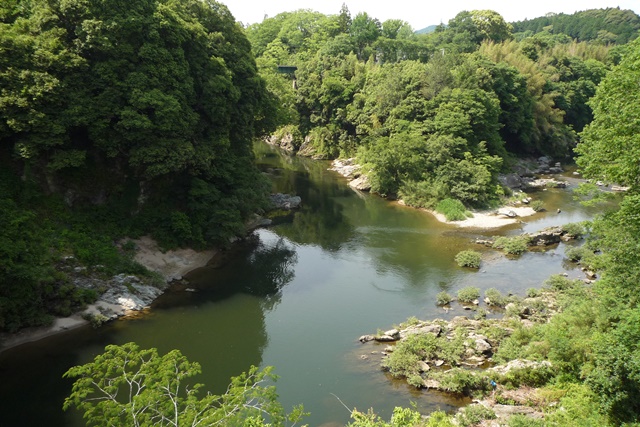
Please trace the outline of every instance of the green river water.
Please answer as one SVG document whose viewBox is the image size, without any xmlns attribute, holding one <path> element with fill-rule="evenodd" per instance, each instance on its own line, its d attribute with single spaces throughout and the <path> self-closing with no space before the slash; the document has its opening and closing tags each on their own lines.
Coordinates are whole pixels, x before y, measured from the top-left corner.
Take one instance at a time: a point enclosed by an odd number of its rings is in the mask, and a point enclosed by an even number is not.
<svg viewBox="0 0 640 427">
<path fill-rule="evenodd" d="M 345 425 L 350 415 L 342 404 L 364 410 L 372 407 L 387 418 L 395 406 L 416 403 L 420 411 L 453 410 L 467 401 L 436 392 L 419 391 L 389 377 L 379 369 L 380 355 L 371 353 L 384 347 L 358 343 L 358 336 L 394 326 L 412 316 L 425 319 L 470 314 L 458 306 L 448 313 L 435 306 L 435 295 L 444 289 L 451 293 L 470 285 L 521 294 L 529 287 L 539 287 L 550 274 L 566 272 L 572 277 L 582 277 L 580 271 L 562 260 L 566 244 L 511 259 L 470 242 L 473 238 L 538 230 L 546 226 L 592 218 L 597 211 L 574 202 L 569 190 L 549 190 L 533 195 L 543 200 L 548 211 L 525 219 L 525 223 L 490 231 L 460 229 L 439 223 L 429 214 L 351 190 L 340 175 L 327 170 L 330 163 L 289 157 L 261 143 L 255 147 L 259 164 L 273 181 L 274 191 L 294 193 L 302 197 L 304 207 L 281 224 L 255 231 L 252 238 L 232 250 L 221 265 L 197 270 L 188 276 L 194 292 L 172 290 L 161 297 L 148 313 L 135 319 L 116 321 L 99 329 L 83 328 L 0 352 L 0 426 L 83 426 L 78 413 L 61 411 L 63 398 L 69 393 L 71 382 L 60 377 L 69 367 L 89 361 L 108 344 L 135 341 L 143 347 L 156 347 L 163 353 L 177 347 L 191 360 L 201 362 L 204 373 L 197 379 L 213 392 L 224 392 L 230 376 L 239 374 L 251 365 L 274 365 L 280 378 L 276 386 L 286 408 L 302 402 L 311 415 L 306 421 L 311 426 Z M 458 251 L 472 248 L 486 252 L 480 272 L 458 268 L 453 259 Z"/>
</svg>

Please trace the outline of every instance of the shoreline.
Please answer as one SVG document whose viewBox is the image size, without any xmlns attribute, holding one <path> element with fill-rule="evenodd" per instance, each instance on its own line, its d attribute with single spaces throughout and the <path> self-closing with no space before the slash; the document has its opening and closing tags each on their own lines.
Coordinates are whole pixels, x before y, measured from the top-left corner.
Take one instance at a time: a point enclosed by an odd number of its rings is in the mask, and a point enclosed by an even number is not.
<svg viewBox="0 0 640 427">
<path fill-rule="evenodd" d="M 526 206 L 519 207 L 503 206 L 496 210 L 486 211 L 471 212 L 472 217 L 466 219 L 461 221 L 448 221 L 444 215 L 433 210 L 422 208 L 416 208 L 419 210 L 430 214 L 442 223 L 462 228 L 494 229 L 513 224 L 520 223 L 520 218 L 532 216 L 537 213 L 533 208 Z M 402 200 L 398 200 L 396 204 L 412 209 L 417 209 L 405 204 Z M 512 212 L 517 216 L 513 217 L 508 216 L 508 212 Z"/>
<path fill-rule="evenodd" d="M 146 285 L 137 284 L 137 276 L 128 276 L 122 275 L 122 281 L 128 287 L 132 286 L 143 291 L 144 295 L 121 294 L 117 293 L 109 295 L 109 290 L 100 296 L 97 301 L 89 305 L 83 310 L 66 317 L 55 317 L 51 325 L 24 328 L 14 333 L 0 333 L 0 353 L 23 344 L 29 343 L 91 324 L 86 316 L 103 316 L 106 321 L 133 316 L 148 308 L 154 300 L 165 292 L 171 282 L 182 279 L 184 275 L 198 268 L 208 265 L 221 250 L 213 249 L 198 251 L 188 248 L 182 248 L 163 252 L 152 238 L 145 236 L 138 239 L 130 239 L 136 246 L 136 253 L 133 259 L 154 273 L 160 274 L 164 278 L 165 286 L 161 289 Z M 111 313 L 110 317 L 104 316 L 105 312 Z"/>
<path fill-rule="evenodd" d="M 516 207 L 504 206 L 495 211 L 470 212 L 474 216 L 461 221 L 448 221 L 443 214 L 429 210 L 424 211 L 431 213 L 439 222 L 456 226 L 462 228 L 473 228 L 490 229 L 499 228 L 508 225 L 515 224 L 520 222 L 519 218 L 532 216 L 537 213 L 532 207 Z M 516 214 L 516 217 L 510 217 L 506 214 L 509 210 Z"/>
</svg>

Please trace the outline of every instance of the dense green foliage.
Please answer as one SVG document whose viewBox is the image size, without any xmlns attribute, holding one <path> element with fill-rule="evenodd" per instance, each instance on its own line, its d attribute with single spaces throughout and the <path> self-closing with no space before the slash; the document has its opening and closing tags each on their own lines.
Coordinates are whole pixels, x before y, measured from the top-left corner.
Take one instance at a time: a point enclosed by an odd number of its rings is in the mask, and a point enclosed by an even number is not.
<svg viewBox="0 0 640 427">
<path fill-rule="evenodd" d="M 46 323 L 49 314 L 67 315 L 96 296 L 75 290 L 66 274 L 57 270 L 62 257 L 71 255 L 92 274 L 146 273 L 113 245 L 121 237 L 151 234 L 165 246 L 188 245 L 199 247 L 225 243 L 243 231 L 247 217 L 265 206 L 267 186 L 253 163 L 252 139 L 273 128 L 275 101 L 258 75 L 248 40 L 225 6 L 213 1 L 140 0 L 132 4 L 118 0 L 76 0 L 66 1 L 22 0 L 1 3 L 0 10 L 0 123 L 0 227 L 0 330 L 14 330 L 20 327 Z"/>
<path fill-rule="evenodd" d="M 186 243 L 200 245 L 222 242 L 240 231 L 245 218 L 263 203 L 264 194 L 258 174 L 252 163 L 251 140 L 268 126 L 271 101 L 257 72 L 248 41 L 226 7 L 213 1 L 142 0 L 132 7 L 119 1 L 58 1 L 24 0 L 12 8 L 10 3 L 2 9 L 0 38 L 3 49 L 0 71 L 0 135 L 3 152 L 12 156 L 16 172 L 36 181 L 49 192 L 65 194 L 68 205 L 110 205 L 128 217 L 133 214 L 144 231 L 152 231 L 170 244 Z"/>
<path fill-rule="evenodd" d="M 372 191 L 387 196 L 399 196 L 410 206 L 433 208 L 442 199 L 453 198 L 471 207 L 493 205 L 503 192 L 496 179 L 499 171 L 509 163 L 512 155 L 540 153 L 557 157 L 569 156 L 578 139 L 576 134 L 593 119 L 588 101 L 610 65 L 619 59 L 619 51 L 609 56 L 610 47 L 599 42 L 572 41 L 570 34 L 549 31 L 524 35 L 514 40 L 512 27 L 496 12 L 485 10 L 464 11 L 431 33 L 416 34 L 404 21 L 392 20 L 381 22 L 363 12 L 352 18 L 346 6 L 337 15 L 325 15 L 305 10 L 283 13 L 246 28 L 260 72 L 267 82 L 268 89 L 281 100 L 278 117 L 281 130 L 278 137 L 289 135 L 300 154 L 322 158 L 356 156 L 370 182 Z M 279 74 L 276 67 L 283 64 L 297 66 L 294 76 Z M 586 27 L 593 24 L 581 14 L 576 25 Z M 633 12 L 615 10 L 625 17 L 637 17 Z M 631 36 L 621 34 L 619 43 L 625 43 Z"/>
<path fill-rule="evenodd" d="M 471 250 L 460 251 L 455 257 L 455 262 L 461 267 L 468 267 L 477 269 L 480 268 L 481 256 L 479 252 Z"/>
<path fill-rule="evenodd" d="M 91 362 L 68 370 L 64 377 L 75 378 L 71 394 L 64 402 L 64 410 L 74 407 L 83 411 L 88 426 L 192 426 L 196 425 L 253 426 L 283 426 L 288 421 L 294 424 L 303 417 L 302 407 L 295 408 L 288 416 L 278 401 L 274 386 L 264 384 L 268 380 L 276 379 L 269 367 L 262 371 L 255 367 L 233 379 L 223 395 L 201 394 L 202 384 L 190 384 L 189 380 L 201 372 L 201 366 L 196 362 L 191 362 L 176 349 L 160 357 L 156 349 L 141 350 L 135 343 L 128 343 L 121 346 L 110 345 Z"/>
<path fill-rule="evenodd" d="M 630 10 L 620 10 L 620 8 L 607 8 L 582 11 L 569 15 L 563 13 L 557 14 L 550 13 L 545 16 L 513 23 L 514 32 L 526 35 L 531 35 L 545 31 L 555 34 L 565 34 L 578 41 L 594 41 L 604 44 L 614 43 L 623 44 L 636 38 L 640 29 L 640 18 Z"/>
</svg>

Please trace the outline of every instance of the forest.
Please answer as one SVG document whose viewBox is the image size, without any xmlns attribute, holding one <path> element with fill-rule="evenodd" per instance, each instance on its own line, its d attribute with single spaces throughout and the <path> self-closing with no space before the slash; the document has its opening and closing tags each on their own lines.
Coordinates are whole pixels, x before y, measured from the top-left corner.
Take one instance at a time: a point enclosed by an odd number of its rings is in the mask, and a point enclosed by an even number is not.
<svg viewBox="0 0 640 427">
<path fill-rule="evenodd" d="M 130 273 L 153 276 L 132 260 L 130 251 L 113 243 L 124 237 L 151 235 L 167 248 L 224 246 L 243 232 L 246 220 L 268 208 L 268 184 L 253 162 L 252 141 L 265 138 L 293 153 L 323 159 L 354 157 L 369 179 L 372 192 L 417 207 L 432 208 L 448 198 L 470 208 L 496 207 L 509 192 L 497 179 L 521 157 L 545 156 L 564 161 L 575 161 L 584 177 L 630 187 L 618 210 L 590 222 L 582 256 L 601 277 L 591 288 L 570 286 L 562 311 L 549 322 L 518 332 L 507 339 L 508 357 L 549 361 L 558 369 L 536 385 L 559 397 L 566 412 L 556 411 L 549 422 L 517 419 L 509 426 L 624 425 L 640 422 L 640 330 L 638 301 L 640 229 L 640 87 L 640 17 L 631 11 L 612 8 L 554 15 L 509 24 L 493 10 L 463 11 L 431 33 L 418 33 L 401 19 L 381 21 L 363 12 L 352 17 L 346 5 L 333 16 L 305 10 L 282 13 L 243 29 L 224 5 L 211 0 L 141 0 L 133 3 L 120 0 L 8 0 L 0 6 L 0 332 L 45 324 L 57 315 L 67 315 L 96 298 L 95 292 L 77 289 L 57 266 L 62 257 L 72 255 L 86 265 L 101 265 L 105 274 Z M 266 375 L 254 372 L 237 380 L 229 395 L 187 403 L 219 408 L 236 404 L 234 399 L 261 399 L 274 415 L 275 424 L 285 424 L 286 417 L 276 403 L 275 390 L 256 387 Z M 373 413 L 356 415 L 353 426 L 449 426 L 452 420 L 443 414 L 426 421 L 410 409 L 400 410 L 388 424 Z M 234 423 L 266 424 L 261 410 L 234 412 Z M 160 376 L 172 358 L 186 364 L 178 351 L 157 362 L 154 351 L 143 353 Z M 83 400 L 86 391 L 80 383 L 67 403 L 92 411 L 94 424 L 103 421 Z M 94 375 L 109 361 L 103 358 L 84 370 L 69 371 L 71 376 Z M 138 348 L 110 349 L 118 357 Z M 198 365 L 187 365 L 188 378 Z M 300 420 L 301 408 L 289 419 Z"/>
</svg>

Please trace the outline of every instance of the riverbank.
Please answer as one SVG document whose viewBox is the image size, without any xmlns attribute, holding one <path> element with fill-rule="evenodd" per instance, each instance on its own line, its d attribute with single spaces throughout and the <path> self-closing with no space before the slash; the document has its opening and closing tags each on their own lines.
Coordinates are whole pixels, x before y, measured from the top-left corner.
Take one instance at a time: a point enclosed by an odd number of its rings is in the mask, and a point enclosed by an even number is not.
<svg viewBox="0 0 640 427">
<path fill-rule="evenodd" d="M 494 210 L 471 212 L 471 216 L 464 220 L 458 221 L 448 221 L 445 216 L 431 209 L 419 209 L 432 215 L 440 222 L 464 228 L 495 229 L 520 222 L 519 218 L 532 216 L 538 212 L 529 206 L 514 206 L 506 205 Z M 563 170 L 558 162 L 552 167 L 551 160 L 546 157 L 542 157 L 536 161 L 521 161 L 518 165 L 518 173 L 502 176 L 501 183 L 515 191 L 520 191 L 521 188 L 565 187 L 567 183 L 553 179 L 540 179 L 524 178 L 520 175 L 532 176 L 537 173 L 559 173 Z M 370 191 L 368 180 L 361 172 L 361 167 L 356 162 L 355 158 L 337 159 L 332 161 L 332 166 L 328 169 L 336 172 L 350 180 L 348 185 L 356 191 Z M 397 200 L 398 205 L 406 206 L 403 200 Z M 528 163 L 532 163 L 536 167 L 531 167 Z"/>
<path fill-rule="evenodd" d="M 481 425 L 482 420 L 496 420 L 496 425 L 508 425 L 512 416 L 540 420 L 553 417 L 567 391 L 551 395 L 546 388 L 562 370 L 562 359 L 539 350 L 547 345 L 545 333 L 552 318 L 562 314 L 572 302 L 594 298 L 589 281 L 571 280 L 561 275 L 549 277 L 542 288 L 527 290 L 527 296 L 503 295 L 496 290 L 487 290 L 483 299 L 477 294 L 474 301 L 464 300 L 445 304 L 445 309 L 453 303 L 458 303 L 475 316 L 456 316 L 447 320 L 440 318 L 428 321 L 411 318 L 389 330 L 359 337 L 359 341 L 366 345 L 359 351 L 361 360 L 377 359 L 382 370 L 420 390 L 433 390 L 475 398 L 472 404 L 460 409 L 453 418 L 459 421 L 467 415 L 479 412 L 482 416 L 469 425 Z M 494 318 L 486 318 L 493 313 Z"/>
<path fill-rule="evenodd" d="M 160 275 L 164 282 L 158 286 L 146 284 L 135 275 L 117 275 L 106 280 L 90 276 L 85 267 L 75 267 L 79 271 L 88 276 L 80 280 L 94 288 L 104 287 L 108 289 L 92 304 L 88 305 L 86 309 L 67 317 L 55 318 L 51 325 L 46 326 L 25 328 L 15 333 L 0 333 L 0 352 L 22 344 L 39 340 L 60 333 L 88 325 L 92 323 L 97 324 L 123 317 L 134 315 L 146 309 L 173 281 L 182 279 L 188 272 L 207 265 L 220 250 L 214 249 L 198 251 L 189 248 L 185 248 L 163 251 L 152 237 L 145 236 L 139 239 L 127 239 L 135 248 L 134 260 L 149 270 Z"/>
<path fill-rule="evenodd" d="M 471 212 L 471 217 L 461 221 L 448 221 L 444 215 L 434 211 L 426 210 L 436 217 L 438 221 L 463 228 L 475 228 L 488 229 L 499 228 L 508 225 L 520 222 L 518 218 L 532 216 L 537 212 L 531 207 L 515 207 L 505 206 L 493 211 L 489 211 Z"/>
</svg>

